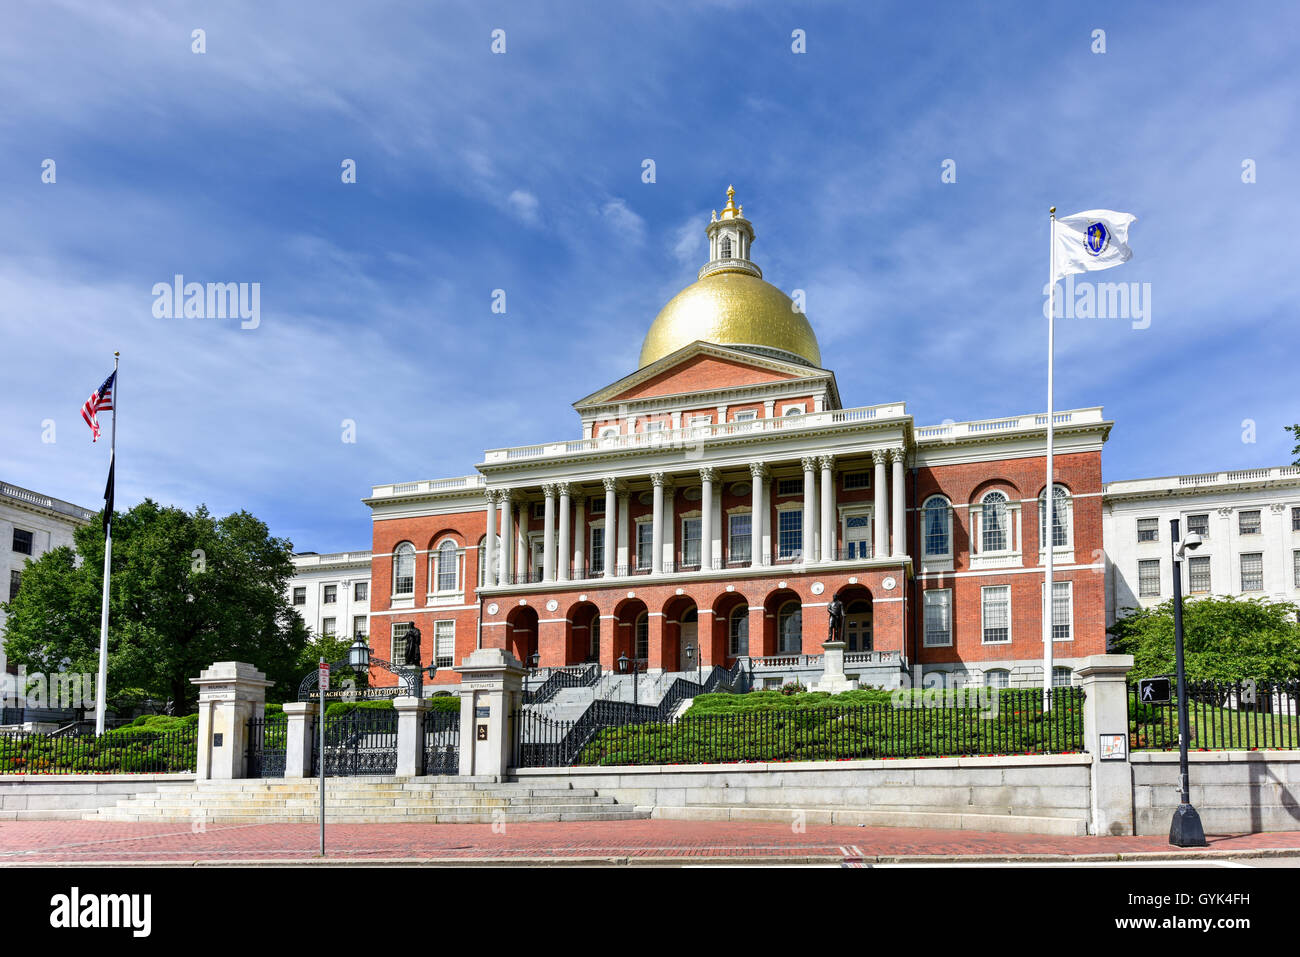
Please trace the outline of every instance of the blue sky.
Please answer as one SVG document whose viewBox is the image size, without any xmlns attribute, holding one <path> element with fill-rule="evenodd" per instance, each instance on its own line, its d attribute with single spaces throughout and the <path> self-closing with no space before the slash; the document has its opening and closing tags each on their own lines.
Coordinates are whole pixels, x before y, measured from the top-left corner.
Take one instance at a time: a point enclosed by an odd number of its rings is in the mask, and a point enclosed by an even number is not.
<svg viewBox="0 0 1300 957">
<path fill-rule="evenodd" d="M 255 512 L 302 551 L 369 547 L 369 511 L 359 502 L 373 484 L 468 474 L 487 448 L 569 438 L 579 427 L 569 403 L 635 369 L 641 338 L 659 309 L 704 262 L 704 224 L 732 182 L 757 232 L 753 256 L 777 287 L 806 290 L 808 314 L 847 406 L 904 399 L 919 425 L 1043 410 L 1047 215 L 1099 207 L 1135 212 L 1132 263 L 1093 278 L 1151 284 L 1150 328 L 1113 318 L 1058 322 L 1057 407 L 1101 405 L 1116 423 L 1103 460 L 1107 480 L 1289 463 L 1287 423 L 1300 420 L 1295 395 L 1300 118 L 1299 10 L 1291 4 L 1157 5 L 710 3 L 86 3 L 19 3 L 0 34 L 0 356 L 0 479 L 98 508 L 108 448 L 92 444 L 77 410 L 121 350 L 118 507 L 143 499 Z M 154 318 L 152 287 L 179 272 L 191 281 L 261 283 L 261 325 L 243 330 L 237 320 Z M 356 160 L 357 183 L 340 182 L 340 163 Z M 506 53 L 490 52 L 492 30 L 505 30 Z M 40 182 L 44 159 L 56 160 L 56 183 Z M 206 53 L 192 53 L 192 30 L 206 30 Z M 805 30 L 807 53 L 792 53 L 792 30 Z M 507 314 L 490 310 L 496 288 L 506 290 Z M 641 182 L 643 159 L 656 161 L 656 183 Z M 956 183 L 940 182 L 944 160 L 956 161 Z M 356 443 L 341 441 L 343 419 L 356 422 Z M 1106 53 L 1092 53 L 1094 29 L 1105 29 Z M 1254 160 L 1257 182 L 1242 183 L 1244 160 Z"/>
</svg>

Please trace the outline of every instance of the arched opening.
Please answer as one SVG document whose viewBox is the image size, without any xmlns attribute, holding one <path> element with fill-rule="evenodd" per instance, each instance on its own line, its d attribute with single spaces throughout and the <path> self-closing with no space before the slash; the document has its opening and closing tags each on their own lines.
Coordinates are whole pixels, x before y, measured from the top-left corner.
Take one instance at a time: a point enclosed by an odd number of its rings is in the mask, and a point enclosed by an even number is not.
<svg viewBox="0 0 1300 957">
<path fill-rule="evenodd" d="M 566 663 L 582 663 L 598 662 L 600 658 L 600 628 L 601 622 L 598 608 L 591 602 L 582 602 L 574 605 L 568 616 L 571 622 L 569 645 L 566 650 Z"/>
<path fill-rule="evenodd" d="M 749 636 L 751 655 L 760 656 L 799 654 L 803 652 L 802 599 L 794 590 L 787 588 L 771 592 L 764 601 L 763 632 L 760 645 L 751 629 Z"/>
<path fill-rule="evenodd" d="M 649 624 L 648 609 L 644 602 L 639 599 L 624 599 L 615 609 L 616 623 L 616 632 L 613 638 L 613 658 L 615 662 L 622 656 L 640 660 L 642 670 L 648 665 Z"/>
<path fill-rule="evenodd" d="M 844 606 L 844 639 L 847 653 L 874 651 L 873 610 L 873 600 L 871 592 L 861 584 L 844 587 L 835 595 Z"/>
<path fill-rule="evenodd" d="M 538 640 L 538 613 L 530 606 L 516 606 L 507 617 L 507 649 L 527 667 L 531 667 L 533 654 L 539 651 Z"/>
<path fill-rule="evenodd" d="M 662 667 L 666 671 L 691 671 L 697 669 L 700 649 L 699 618 L 697 604 L 689 596 L 675 596 L 664 605 L 664 624 L 661 654 Z"/>
</svg>

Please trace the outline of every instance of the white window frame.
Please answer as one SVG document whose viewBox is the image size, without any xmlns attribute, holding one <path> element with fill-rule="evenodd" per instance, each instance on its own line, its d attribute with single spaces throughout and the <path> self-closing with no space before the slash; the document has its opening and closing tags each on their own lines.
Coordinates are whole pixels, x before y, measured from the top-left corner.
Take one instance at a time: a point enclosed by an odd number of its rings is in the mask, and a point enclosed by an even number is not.
<svg viewBox="0 0 1300 957">
<path fill-rule="evenodd" d="M 402 648 L 400 655 L 397 651 L 396 642 L 400 639 L 404 640 L 406 635 L 410 632 L 412 621 L 395 621 L 390 623 L 390 645 L 389 652 L 392 662 L 397 663 L 402 662 L 405 657 L 405 644 Z"/>
<path fill-rule="evenodd" d="M 799 477 L 781 477 L 776 480 L 776 497 L 784 498 L 793 497 L 802 497 L 804 490 L 803 478 Z M 781 491 L 783 483 L 794 483 L 795 487 L 793 491 Z"/>
<path fill-rule="evenodd" d="M 487 535 L 485 534 L 482 541 L 477 546 L 477 579 L 476 588 L 485 588 L 485 574 L 487 570 L 486 561 L 486 543 Z M 495 540 L 495 561 L 500 562 L 500 534 L 494 531 L 493 536 Z"/>
<path fill-rule="evenodd" d="M 1073 497 L 1067 487 L 1060 483 L 1055 483 L 1054 488 L 1062 493 L 1064 502 L 1063 530 L 1065 541 L 1063 545 L 1054 545 L 1054 556 L 1064 556 L 1071 564 L 1074 545 L 1073 526 Z M 1046 489 L 1038 496 L 1040 561 L 1045 561 L 1046 546 L 1048 539 L 1046 504 Z"/>
<path fill-rule="evenodd" d="M 1213 568 L 1212 557 L 1207 555 L 1188 556 L 1188 594 L 1211 594 L 1213 589 Z M 1195 589 L 1192 567 L 1195 562 L 1202 562 L 1207 574 L 1208 586 L 1204 589 Z"/>
<path fill-rule="evenodd" d="M 649 656 L 649 611 L 643 611 L 638 614 L 633 623 L 632 645 L 635 659 L 639 661 L 647 661 Z M 644 624 L 644 639 L 642 638 L 643 622 Z M 644 640 L 644 649 L 641 647 Z M 645 654 L 640 653 L 644 650 Z"/>
<path fill-rule="evenodd" d="M 588 533 L 586 560 L 590 569 L 594 572 L 603 574 L 604 564 L 604 554 L 606 546 L 606 521 L 602 519 L 590 523 Z M 597 558 L 597 547 L 594 540 L 595 534 L 599 531 L 602 540 L 599 547 L 599 558 Z"/>
<path fill-rule="evenodd" d="M 292 593 L 292 603 L 293 607 L 306 606 L 306 594 L 307 590 L 305 586 L 294 586 Z M 301 596 L 301 601 L 298 600 Z"/>
<path fill-rule="evenodd" d="M 981 645 L 995 645 L 1011 644 L 1013 637 L 1013 620 L 1011 596 L 1011 589 L 1009 584 L 981 586 Z M 1006 627 L 1007 635 L 1005 639 L 997 640 L 989 640 L 986 636 L 988 629 L 987 621 L 988 601 L 989 593 L 994 590 L 1000 590 L 1005 592 L 1006 598 Z"/>
<path fill-rule="evenodd" d="M 727 511 L 726 563 L 730 564 L 749 563 L 753 561 L 752 548 L 752 539 L 753 517 L 752 509 L 745 507 Z M 743 543 L 743 549 L 752 552 L 743 558 L 735 559 L 733 547 L 737 539 L 733 527 L 735 519 L 741 516 L 748 518 L 750 523 L 750 530 L 741 535 L 740 539 Z"/>
<path fill-rule="evenodd" d="M 781 416 L 796 415 L 802 415 L 806 414 L 806 403 L 801 403 L 783 406 L 781 412 Z"/>
<path fill-rule="evenodd" d="M 843 559 L 847 561 L 860 561 L 874 557 L 874 507 L 870 505 L 864 505 L 843 506 L 839 507 L 840 517 L 840 542 L 842 546 L 841 552 L 848 553 L 850 544 L 848 522 L 850 518 L 867 518 L 867 533 L 864 539 L 856 540 L 865 545 L 865 556 L 855 556 Z"/>
<path fill-rule="evenodd" d="M 1053 688 L 1060 687 L 1069 687 L 1073 685 L 1073 670 L 1067 666 L 1054 665 L 1052 671 L 1052 678 L 1051 685 Z"/>
<path fill-rule="evenodd" d="M 398 544 L 394 549 L 392 557 L 392 599 L 413 599 L 415 592 L 415 565 L 417 552 L 412 542 L 405 541 Z M 409 554 L 410 568 L 410 591 L 397 591 L 400 578 L 406 577 L 399 575 L 399 560 Z"/>
<path fill-rule="evenodd" d="M 953 556 L 953 517 L 954 511 L 950 500 L 947 496 L 940 493 L 929 495 L 922 504 L 921 518 L 922 557 L 926 560 L 951 560 Z M 946 513 L 946 521 L 945 536 L 947 547 L 943 552 L 930 552 L 929 547 L 928 514 L 931 504 L 936 502 L 942 502 Z"/>
<path fill-rule="evenodd" d="M 1262 535 L 1263 518 L 1262 517 L 1262 509 L 1246 509 L 1238 511 L 1238 536 L 1251 536 Z M 1243 520 L 1246 515 L 1255 515 L 1254 529 L 1250 530 L 1243 529 Z"/>
<path fill-rule="evenodd" d="M 802 603 L 797 599 L 789 599 L 781 604 L 776 611 L 776 629 L 775 639 L 777 647 L 776 654 L 783 655 L 801 654 L 803 641 L 802 628 Z M 791 615 L 798 614 L 800 622 L 800 630 L 798 647 L 793 649 L 786 649 L 782 647 L 785 637 L 782 630 L 782 618 L 791 606 L 795 606 Z"/>
<path fill-rule="evenodd" d="M 802 505 L 797 503 L 778 506 L 772 531 L 776 550 L 776 557 L 778 561 L 790 560 L 797 563 L 805 558 L 802 554 L 803 544 L 803 510 Z M 797 516 L 799 521 L 798 538 L 792 550 L 787 554 L 782 554 L 780 541 L 781 537 L 781 521 L 783 517 L 792 513 Z"/>
<path fill-rule="evenodd" d="M 1073 642 L 1075 634 L 1075 617 L 1073 599 L 1073 582 L 1054 580 L 1053 585 L 1053 591 L 1059 591 L 1062 587 L 1066 590 L 1067 609 L 1066 624 L 1069 629 L 1069 636 L 1064 638 L 1055 636 L 1056 623 L 1054 617 L 1054 603 L 1053 608 L 1052 628 L 1053 632 L 1053 643 Z M 1040 584 L 1040 598 L 1046 593 L 1045 582 Z M 1046 608 L 1040 608 L 1040 615 L 1046 614 Z M 1042 619 L 1040 617 L 1040 628 Z"/>
<path fill-rule="evenodd" d="M 444 619 L 433 622 L 433 663 L 436 670 L 451 669 L 455 663 L 455 627 L 456 623 L 454 619 Z M 450 640 L 450 655 L 440 655 L 440 644 L 445 638 Z M 439 634 L 440 629 L 446 631 L 441 626 L 449 626 L 450 634 L 449 636 Z M 442 659 L 448 660 L 446 664 L 441 663 Z"/>
<path fill-rule="evenodd" d="M 750 409 L 734 412 L 732 421 L 737 423 L 744 422 L 750 422 L 758 420 L 758 410 Z"/>
<path fill-rule="evenodd" d="M 1003 668 L 993 668 L 984 671 L 982 678 L 984 687 L 997 690 L 1006 689 L 1010 689 L 1010 670 Z M 995 675 L 999 676 L 1000 681 L 996 682 L 990 681 L 990 678 Z"/>
<path fill-rule="evenodd" d="M 322 623 L 321 632 L 322 636 L 337 636 L 337 617 L 327 617 L 322 619 Z"/>
<path fill-rule="evenodd" d="M 938 647 L 951 647 L 953 643 L 952 588 L 936 588 L 923 590 L 923 646 L 927 648 Z M 942 608 L 946 610 L 947 620 L 947 629 L 946 640 L 938 641 L 932 640 L 931 633 L 930 611 L 932 607 Z"/>
<path fill-rule="evenodd" d="M 1022 545 L 1023 540 L 1022 517 L 1020 504 L 1007 489 L 999 487 L 989 489 L 982 494 L 978 501 L 971 503 L 968 510 L 970 517 L 970 565 L 973 570 L 1004 567 L 1015 567 L 1023 564 Z M 1005 514 L 1005 526 L 1004 549 L 985 549 L 985 509 L 994 495 L 1002 495 Z"/>
<path fill-rule="evenodd" d="M 1188 532 L 1196 532 L 1201 535 L 1202 541 L 1208 541 L 1210 537 L 1210 528 L 1211 526 L 1209 513 L 1193 513 L 1186 516 L 1185 525 Z M 1192 526 L 1192 518 L 1205 518 L 1203 529 L 1194 529 Z"/>
<path fill-rule="evenodd" d="M 1159 541 L 1159 517 L 1142 516 L 1135 519 L 1135 539 L 1138 544 L 1145 544 L 1154 543 Z M 1142 528 L 1144 522 L 1150 522 L 1154 523 L 1154 537 L 1150 538 L 1143 538 L 1143 533 L 1151 530 Z"/>
<path fill-rule="evenodd" d="M 439 541 L 429 555 L 431 596 L 447 597 L 462 594 L 462 569 L 463 551 L 456 540 L 449 536 Z M 441 588 L 444 569 L 443 562 L 447 552 L 450 552 L 452 564 L 452 588 Z"/>
<path fill-rule="evenodd" d="M 359 638 L 368 639 L 369 628 L 368 615 L 354 615 L 352 626 L 354 638 Z M 358 620 L 363 624 L 365 630 L 358 630 Z"/>
<path fill-rule="evenodd" d="M 1239 554 L 1238 565 L 1240 589 L 1243 593 L 1265 592 L 1265 578 L 1264 551 L 1243 552 Z M 1246 585 L 1244 560 L 1252 556 L 1259 556 L 1259 587 L 1247 589 Z"/>
<path fill-rule="evenodd" d="M 653 541 L 653 516 L 646 516 L 637 519 L 634 524 L 632 545 L 634 554 L 633 568 L 637 570 L 647 570 L 653 567 L 654 550 Z M 644 526 L 651 529 L 644 544 L 641 538 L 641 530 Z M 646 550 L 647 558 L 643 565 L 641 552 L 643 543 Z"/>
<path fill-rule="evenodd" d="M 333 605 L 338 603 L 338 587 L 337 583 L 322 584 L 321 599 L 322 605 Z M 331 589 L 333 590 L 331 595 Z"/>
<path fill-rule="evenodd" d="M 679 550 L 682 565 L 699 565 L 702 560 L 703 550 L 702 543 L 702 513 L 685 513 L 680 518 L 678 542 L 680 542 Z M 692 562 L 687 555 L 687 545 L 688 541 L 687 526 L 691 522 L 697 523 L 700 532 L 696 539 L 697 543 L 697 554 Z"/>
<path fill-rule="evenodd" d="M 365 602 L 369 602 L 369 580 L 365 581 L 358 581 L 353 584 L 353 599 L 354 603 Z"/>
</svg>

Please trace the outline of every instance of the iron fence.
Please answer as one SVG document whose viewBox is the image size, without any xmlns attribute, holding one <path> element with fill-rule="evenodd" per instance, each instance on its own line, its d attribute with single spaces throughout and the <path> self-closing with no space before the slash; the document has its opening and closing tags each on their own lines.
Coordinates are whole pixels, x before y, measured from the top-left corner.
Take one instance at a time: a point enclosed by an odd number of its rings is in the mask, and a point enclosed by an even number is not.
<svg viewBox="0 0 1300 957">
<path fill-rule="evenodd" d="M 324 768 L 326 776 L 387 775 L 395 774 L 397 763 L 397 711 L 390 709 L 358 709 L 348 714 L 325 717 L 325 729 Z M 320 762 L 319 726 L 313 722 L 313 775 L 319 774 Z"/>
<path fill-rule="evenodd" d="M 48 774 L 73 773 L 176 773 L 196 771 L 198 745 L 196 724 L 164 731 L 130 728 L 108 731 L 103 734 L 58 735 L 32 732 L 0 732 L 0 773 L 25 773 Z"/>
<path fill-rule="evenodd" d="M 429 775 L 457 775 L 459 770 L 460 714 L 456 712 L 436 710 L 430 710 L 424 714 L 424 774 Z"/>
<path fill-rule="evenodd" d="M 288 718 L 284 714 L 267 718 L 256 718 L 248 720 L 246 751 L 247 776 L 251 778 L 279 778 L 284 776 L 286 768 Z"/>
<path fill-rule="evenodd" d="M 1272 682 L 1242 679 L 1235 681 L 1196 681 L 1187 683 L 1189 730 L 1189 748 L 1195 750 L 1300 749 L 1300 681 Z M 1130 683 L 1128 691 L 1128 713 L 1131 750 L 1172 750 L 1179 748 L 1179 726 L 1176 684 L 1168 702 L 1144 702 L 1139 699 L 1139 687 L 1136 680 Z"/>
<path fill-rule="evenodd" d="M 749 709 L 666 720 L 660 707 L 597 700 L 578 721 L 563 722 L 525 711 L 516 716 L 515 767 L 596 765 L 695 764 L 1056 753 L 1083 751 L 1083 690 L 1077 687 L 1062 687 L 1047 692 L 1048 708 L 1044 709 L 1045 692 L 1039 689 L 989 691 L 984 706 L 926 707 L 920 694 L 908 693 L 901 707 L 888 703 L 844 707 Z"/>
</svg>

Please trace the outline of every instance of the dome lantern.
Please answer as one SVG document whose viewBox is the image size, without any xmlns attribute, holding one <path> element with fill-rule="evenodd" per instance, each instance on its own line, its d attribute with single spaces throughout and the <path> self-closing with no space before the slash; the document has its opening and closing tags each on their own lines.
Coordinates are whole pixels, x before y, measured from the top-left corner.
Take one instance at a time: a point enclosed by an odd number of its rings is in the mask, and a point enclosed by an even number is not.
<svg viewBox="0 0 1300 957">
<path fill-rule="evenodd" d="M 750 251 L 754 236 L 752 225 L 743 215 L 743 205 L 738 207 L 734 202 L 735 189 L 730 185 L 727 190 L 727 202 L 720 215 L 716 210 L 706 230 L 709 238 L 710 248 L 710 260 L 700 269 L 697 278 L 701 279 L 714 273 L 727 271 L 745 273 L 761 279 L 763 271 L 750 259 Z"/>
</svg>

